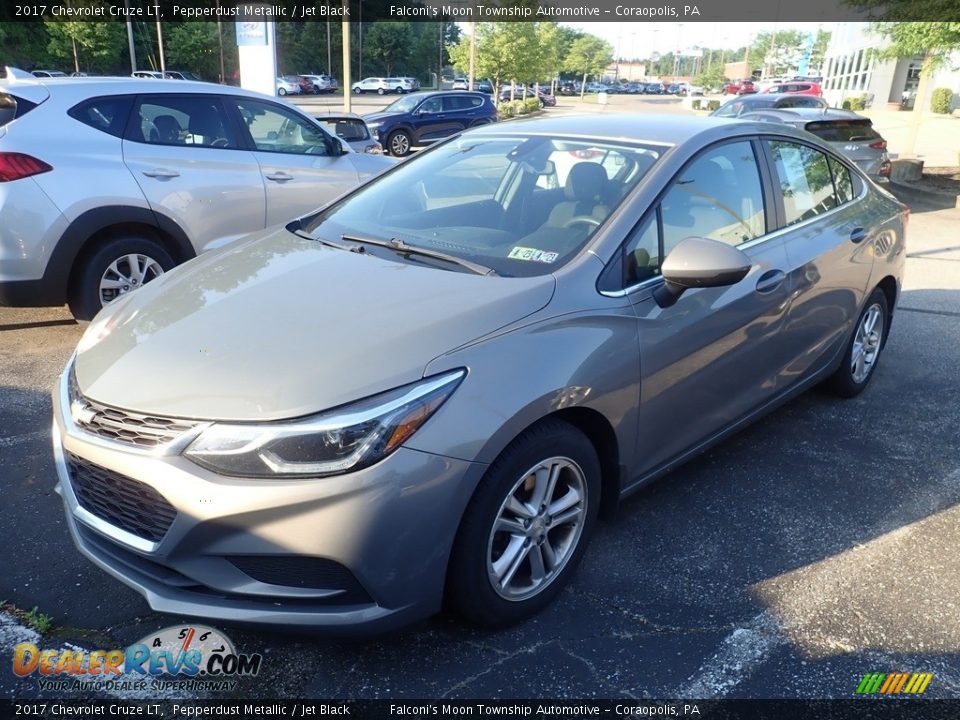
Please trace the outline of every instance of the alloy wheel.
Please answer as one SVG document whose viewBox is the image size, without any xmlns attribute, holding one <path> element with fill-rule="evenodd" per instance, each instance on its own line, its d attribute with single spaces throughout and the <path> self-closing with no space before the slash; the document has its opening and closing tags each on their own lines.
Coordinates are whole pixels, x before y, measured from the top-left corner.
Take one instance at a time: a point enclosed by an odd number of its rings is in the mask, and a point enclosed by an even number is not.
<svg viewBox="0 0 960 720">
<path fill-rule="evenodd" d="M 557 456 L 544 460 L 524 473 L 514 485 L 499 509 L 487 542 L 487 574 L 492 587 L 499 596 L 510 601 L 523 601 L 540 593 L 557 578 L 574 553 L 582 533 L 587 515 L 587 496 L 585 475 L 579 465 L 569 458 Z"/>
<path fill-rule="evenodd" d="M 861 384 L 868 378 L 874 367 L 882 344 L 884 328 L 883 311 L 879 304 L 873 303 L 862 316 L 854 338 L 851 356 L 851 376 L 855 383 Z"/>
<path fill-rule="evenodd" d="M 164 269 L 157 260 L 143 254 L 127 254 L 112 261 L 102 275 L 99 285 L 100 302 L 104 305 L 158 277 L 164 273 Z"/>
</svg>

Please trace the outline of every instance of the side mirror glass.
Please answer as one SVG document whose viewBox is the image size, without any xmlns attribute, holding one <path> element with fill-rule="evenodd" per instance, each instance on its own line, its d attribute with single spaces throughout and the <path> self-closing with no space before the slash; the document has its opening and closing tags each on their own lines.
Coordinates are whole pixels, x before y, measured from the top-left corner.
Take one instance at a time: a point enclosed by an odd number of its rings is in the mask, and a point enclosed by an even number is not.
<svg viewBox="0 0 960 720">
<path fill-rule="evenodd" d="M 736 284 L 747 275 L 752 265 L 749 257 L 740 250 L 723 242 L 701 237 L 688 237 L 680 242 L 665 259 L 661 267 L 661 274 L 665 282 L 654 291 L 654 298 L 661 308 L 673 306 L 686 289 L 706 287 L 721 287 Z"/>
</svg>

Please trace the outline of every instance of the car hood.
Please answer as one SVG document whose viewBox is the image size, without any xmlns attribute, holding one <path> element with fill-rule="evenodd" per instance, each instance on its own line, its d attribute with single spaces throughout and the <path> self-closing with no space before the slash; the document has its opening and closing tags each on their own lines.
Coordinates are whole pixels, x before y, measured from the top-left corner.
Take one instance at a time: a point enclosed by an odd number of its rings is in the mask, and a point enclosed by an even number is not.
<svg viewBox="0 0 960 720">
<path fill-rule="evenodd" d="M 551 299 L 555 285 L 554 277 L 512 278 L 488 277 L 428 267 L 330 248 L 278 228 L 200 257 L 122 298 L 95 318 L 78 346 L 74 367 L 80 392 L 95 401 L 120 408 L 159 415 L 217 420 L 271 420 L 307 415 L 418 380 L 431 359 L 542 309 Z"/>
<path fill-rule="evenodd" d="M 368 114 L 363 116 L 364 121 L 368 124 L 375 123 L 381 123 L 387 120 L 399 117 L 403 113 L 397 113 L 380 112 Z"/>
</svg>

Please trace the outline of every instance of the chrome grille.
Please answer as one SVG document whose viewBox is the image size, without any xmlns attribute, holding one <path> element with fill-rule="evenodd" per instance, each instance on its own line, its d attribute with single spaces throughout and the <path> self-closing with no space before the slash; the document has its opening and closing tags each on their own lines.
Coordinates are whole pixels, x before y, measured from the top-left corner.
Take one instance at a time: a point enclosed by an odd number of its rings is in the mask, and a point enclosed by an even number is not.
<svg viewBox="0 0 960 720">
<path fill-rule="evenodd" d="M 143 483 L 97 465 L 67 452 L 65 456 L 72 488 L 80 506 L 97 517 L 129 533 L 153 542 L 161 541 L 176 516 L 176 509 L 154 489 Z"/>
<path fill-rule="evenodd" d="M 101 404 L 84 397 L 79 390 L 72 370 L 70 380 L 70 408 L 72 419 L 77 426 L 87 432 L 108 439 L 145 448 L 153 448 L 164 445 L 176 439 L 184 433 L 196 428 L 200 423 L 196 421 L 163 417 L 123 410 Z"/>
</svg>

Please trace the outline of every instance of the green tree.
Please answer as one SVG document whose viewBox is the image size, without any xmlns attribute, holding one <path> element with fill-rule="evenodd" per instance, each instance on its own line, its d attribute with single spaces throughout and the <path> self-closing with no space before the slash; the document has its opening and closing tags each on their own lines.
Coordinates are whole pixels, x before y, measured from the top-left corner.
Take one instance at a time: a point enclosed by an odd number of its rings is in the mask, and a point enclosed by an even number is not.
<svg viewBox="0 0 960 720">
<path fill-rule="evenodd" d="M 375 22 L 370 25 L 364 35 L 364 53 L 372 62 L 377 64 L 384 69 L 386 76 L 392 76 L 397 66 L 405 66 L 411 51 L 410 37 L 407 29 L 410 25 L 394 22 Z"/>
<path fill-rule="evenodd" d="M 798 65 L 806 43 L 804 33 L 794 30 L 772 32 L 761 32 L 755 38 L 749 50 L 749 55 L 754 67 L 764 67 L 767 75 L 782 75 Z"/>
<path fill-rule="evenodd" d="M 164 30 L 165 55 L 167 68 L 192 71 L 207 80 L 219 77 L 219 46 L 217 24 L 213 22 L 190 21 L 170 26 Z"/>
<path fill-rule="evenodd" d="M 582 98 L 588 76 L 600 74 L 609 65 L 613 58 L 613 49 L 609 43 L 596 36 L 587 34 L 578 38 L 572 43 L 564 63 L 566 69 L 582 75 L 581 96 Z"/>
<path fill-rule="evenodd" d="M 819 30 L 816 34 L 811 52 L 810 63 L 811 68 L 823 69 L 826 52 L 831 35 L 829 31 Z"/>
<path fill-rule="evenodd" d="M 48 46 L 49 38 L 45 23 L 37 22 L 0 23 L 0 43 L 3 58 L 0 65 L 11 65 L 25 70 L 29 70 L 50 65 Z"/>
<path fill-rule="evenodd" d="M 528 81 L 539 69 L 535 67 L 531 68 L 531 62 L 536 62 L 537 53 L 536 44 L 536 30 L 533 23 L 477 23 L 476 28 L 476 59 L 475 72 L 477 78 L 489 78 L 494 86 L 494 97 L 499 97 L 500 88 L 505 81 Z M 451 61 L 457 69 L 465 73 L 469 71 L 470 37 L 465 37 L 449 49 Z"/>
<path fill-rule="evenodd" d="M 121 23 L 106 21 L 62 21 L 44 20 L 49 41 L 47 47 L 50 59 L 64 69 L 85 71 L 106 72 L 114 70 L 119 63 L 126 44 L 125 26 Z"/>
</svg>

